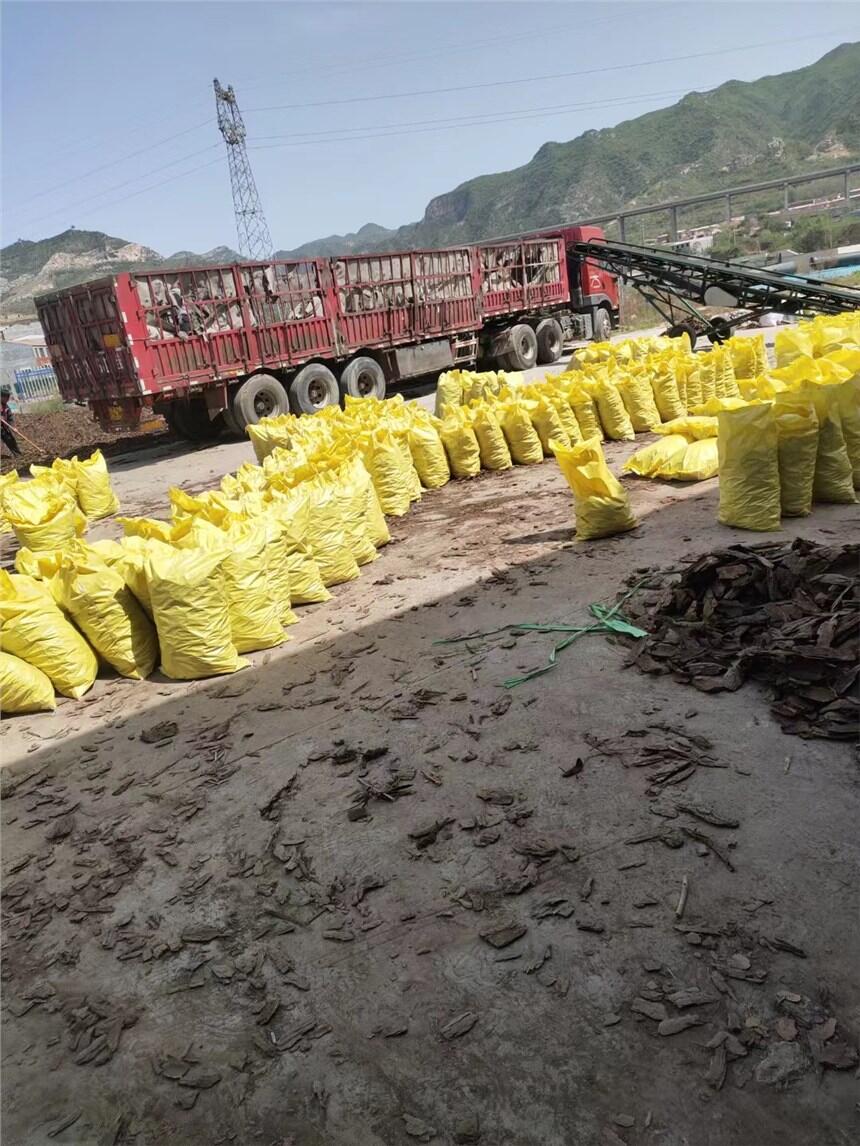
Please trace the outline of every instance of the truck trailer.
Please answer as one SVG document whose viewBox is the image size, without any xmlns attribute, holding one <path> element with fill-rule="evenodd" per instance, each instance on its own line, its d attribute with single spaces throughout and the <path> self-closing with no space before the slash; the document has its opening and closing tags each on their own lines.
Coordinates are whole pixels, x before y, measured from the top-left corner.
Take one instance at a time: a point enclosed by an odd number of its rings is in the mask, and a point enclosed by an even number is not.
<svg viewBox="0 0 860 1146">
<path fill-rule="evenodd" d="M 559 360 L 566 343 L 580 339 L 605 340 L 619 321 L 619 297 L 616 276 L 574 250 L 575 243 L 603 240 L 601 228 L 587 226 L 446 249 L 346 255 L 325 259 L 277 260 L 205 267 L 126 272 L 47 294 L 34 300 L 63 399 L 88 403 L 103 428 L 135 428 L 145 407 L 163 415 L 177 434 L 196 441 L 216 436 L 224 426 L 237 433 L 266 416 L 288 413 L 312 413 L 349 395 L 384 397 L 389 387 L 416 376 L 484 362 L 515 371 Z"/>
</svg>

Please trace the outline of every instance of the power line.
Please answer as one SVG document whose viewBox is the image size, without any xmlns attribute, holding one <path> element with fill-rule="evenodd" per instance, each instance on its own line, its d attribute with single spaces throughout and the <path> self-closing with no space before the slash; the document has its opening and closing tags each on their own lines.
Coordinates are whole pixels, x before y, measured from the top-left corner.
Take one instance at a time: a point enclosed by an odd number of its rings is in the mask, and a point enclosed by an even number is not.
<svg viewBox="0 0 860 1146">
<path fill-rule="evenodd" d="M 327 136 L 342 136 L 341 142 L 352 138 L 377 138 L 373 135 L 349 136 L 344 132 L 379 131 L 384 134 L 401 134 L 401 131 L 391 131 L 387 129 L 420 128 L 426 125 L 456 127 L 461 125 L 476 126 L 525 118 L 539 117 L 544 113 L 548 115 L 565 113 L 571 111 L 616 106 L 669 96 L 689 94 L 687 89 L 671 89 L 627 97 L 621 96 L 583 103 L 546 105 L 491 113 L 475 113 L 471 115 L 368 125 L 354 128 L 342 128 L 264 136 L 254 136 L 249 139 L 251 144 L 271 140 L 295 140 L 301 142 L 308 136 L 307 142 L 322 142 L 335 141 L 321 138 Z M 702 89 L 696 94 L 702 94 L 709 89 Z M 269 149 L 256 146 L 255 150 Z"/>
<path fill-rule="evenodd" d="M 248 108 L 248 112 L 263 112 L 302 109 L 416 97 L 511 86 L 561 79 L 567 79 L 630 70 L 642 67 L 681 62 L 730 54 L 740 51 L 783 45 L 820 38 L 828 38 L 835 34 L 833 30 L 804 36 L 752 44 L 736 45 L 732 47 L 682 55 L 570 72 L 523 76 L 517 78 L 431 89 L 425 89 L 371 96 L 357 96 L 338 99 Z"/>
<path fill-rule="evenodd" d="M 20 226 L 30 226 L 45 219 L 74 210 L 78 207 L 86 204 L 104 195 L 139 181 L 140 176 L 136 176 L 88 196 L 81 200 L 65 205 L 23 222 Z M 183 156 L 147 172 L 146 175 L 152 175 L 218 148 L 219 144 L 213 143 L 207 147 Z"/>
<path fill-rule="evenodd" d="M 213 119 L 209 118 L 205 121 L 161 139 L 135 151 L 126 154 L 72 178 L 42 190 L 28 197 L 30 201 L 40 198 L 54 191 L 107 169 L 118 164 L 152 150 L 166 143 L 200 129 L 213 123 Z"/>
</svg>

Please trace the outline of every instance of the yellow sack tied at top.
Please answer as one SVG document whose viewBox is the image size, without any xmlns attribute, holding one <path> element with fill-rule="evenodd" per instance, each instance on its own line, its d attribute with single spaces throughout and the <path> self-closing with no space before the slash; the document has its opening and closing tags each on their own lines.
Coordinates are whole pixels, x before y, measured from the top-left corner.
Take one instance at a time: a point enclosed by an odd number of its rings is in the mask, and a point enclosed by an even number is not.
<svg viewBox="0 0 860 1146">
<path fill-rule="evenodd" d="M 153 613 L 161 650 L 161 666 L 164 673 L 174 679 L 198 679 L 234 672 L 246 665 L 233 644 L 228 601 L 220 568 L 224 555 L 222 548 L 215 551 L 198 548 L 174 548 L 159 544 L 148 554 L 147 569 Z"/>
<path fill-rule="evenodd" d="M 755 378 L 767 368 L 767 358 L 764 335 L 757 335 L 748 337 L 737 335 L 730 339 L 724 344 L 731 355 L 736 380 Z"/>
<path fill-rule="evenodd" d="M 291 604 L 296 605 L 327 602 L 332 596 L 324 586 L 319 568 L 313 556 L 309 539 L 310 497 L 305 482 L 296 486 L 271 490 L 268 510 L 282 528 L 282 533 L 286 554 L 286 564 L 289 577 Z"/>
<path fill-rule="evenodd" d="M 76 480 L 76 492 L 79 505 L 88 518 L 93 520 L 102 518 L 118 512 L 120 502 L 112 488 L 106 462 L 100 450 L 96 449 L 90 457 L 81 461 L 72 458 Z"/>
<path fill-rule="evenodd" d="M 446 453 L 437 429 L 429 420 L 424 418 L 413 421 L 408 433 L 408 442 L 414 465 L 424 489 L 435 489 L 444 486 L 450 479 L 450 470 Z"/>
<path fill-rule="evenodd" d="M 568 394 L 569 403 L 579 426 L 582 440 L 588 440 L 595 437 L 602 441 L 604 436 L 596 404 L 591 396 L 581 386 L 575 385 L 570 387 Z"/>
<path fill-rule="evenodd" d="M 481 468 L 491 471 L 499 471 L 511 468 L 513 464 L 509 448 L 500 423 L 492 407 L 487 402 L 481 402 L 470 410 L 473 428 L 479 447 Z"/>
<path fill-rule="evenodd" d="M 392 539 L 378 497 L 367 469 L 360 455 L 356 451 L 348 462 L 350 479 L 359 492 L 363 508 L 364 522 L 367 538 L 374 549 L 388 544 Z"/>
<path fill-rule="evenodd" d="M 413 461 L 408 439 L 409 423 L 399 423 L 391 425 L 391 430 L 401 456 L 401 462 L 410 498 L 410 502 L 420 500 L 422 493 L 422 486 L 419 475 Z"/>
<path fill-rule="evenodd" d="M 477 476 L 481 469 L 480 451 L 477 439 L 466 410 L 460 407 L 456 412 L 451 413 L 440 423 L 439 434 L 447 455 L 452 475 L 456 478 L 468 478 Z"/>
<path fill-rule="evenodd" d="M 777 429 L 781 511 L 784 516 L 807 516 L 812 510 L 814 481 L 818 448 L 819 426 L 814 403 L 802 393 L 787 391 L 776 395 L 773 406 Z"/>
<path fill-rule="evenodd" d="M 750 401 L 737 397 L 720 399 L 713 397 L 706 402 L 690 409 L 690 415 L 695 416 L 716 417 L 721 411 L 739 409 L 749 405 Z"/>
<path fill-rule="evenodd" d="M 663 424 L 654 431 L 659 434 L 682 434 L 689 438 L 697 440 L 717 437 L 718 431 L 718 421 L 716 416 L 699 416 L 687 415 Z"/>
<path fill-rule="evenodd" d="M 685 398 L 688 411 L 702 403 L 702 386 L 700 372 L 697 359 L 693 359 L 685 366 L 686 380 L 685 386 L 686 396 Z"/>
<path fill-rule="evenodd" d="M 819 422 L 818 446 L 813 491 L 813 501 L 840 504 L 853 504 L 856 500 L 854 491 L 853 468 L 849 457 L 840 410 L 840 385 L 806 383 L 798 388 L 798 392 L 813 402 Z"/>
<path fill-rule="evenodd" d="M 280 624 L 286 626 L 297 623 L 298 619 L 292 609 L 292 594 L 289 568 L 287 543 L 284 526 L 273 513 L 249 518 L 255 525 L 260 524 L 266 533 L 266 557 L 269 588 L 273 599 Z"/>
<path fill-rule="evenodd" d="M 601 423 L 606 437 L 612 440 L 635 440 L 634 429 L 617 386 L 607 379 L 601 379 L 595 382 L 587 384 L 587 388 L 596 403 Z"/>
<path fill-rule="evenodd" d="M 35 713 L 45 711 L 53 711 L 56 707 L 56 703 L 53 686 L 49 678 L 39 669 L 12 654 L 0 651 L 0 714 L 5 715 Z"/>
<path fill-rule="evenodd" d="M 435 397 L 435 414 L 437 418 L 443 419 L 458 408 L 462 402 L 464 387 L 464 381 L 460 371 L 453 370 L 441 374 L 438 379 Z"/>
<path fill-rule="evenodd" d="M 239 654 L 278 646 L 285 638 L 280 618 L 280 606 L 270 581 L 267 549 L 269 538 L 263 522 L 251 521 L 233 524 L 225 531 L 201 519 L 189 522 L 176 544 L 183 549 L 194 548 L 221 556 L 219 573 L 227 604 L 232 642 Z"/>
<path fill-rule="evenodd" d="M 703 405 L 716 398 L 715 364 L 711 355 L 706 353 L 696 356 L 701 394 L 701 401 Z M 702 412 L 691 408 L 689 412 Z"/>
<path fill-rule="evenodd" d="M 542 445 L 524 403 L 517 400 L 512 400 L 503 404 L 501 418 L 502 429 L 514 464 L 528 465 L 542 462 L 544 457 Z"/>
<path fill-rule="evenodd" d="M 382 428 L 372 432 L 367 438 L 364 453 L 364 461 L 370 475 L 384 514 L 388 516 L 401 516 L 407 513 L 411 504 L 410 481 L 404 466 L 401 451 L 395 438 L 390 430 Z"/>
<path fill-rule="evenodd" d="M 750 404 L 734 410 L 725 410 L 718 414 L 719 471 L 720 475 L 718 520 L 723 524 L 758 531 L 778 530 L 780 526 L 780 487 L 776 424 L 772 408 L 766 404 Z"/>
<path fill-rule="evenodd" d="M 623 472 L 632 473 L 640 477 L 653 478 L 664 476 L 663 471 L 677 455 L 682 457 L 688 445 L 688 439 L 682 434 L 674 433 L 666 436 L 657 441 L 638 450 L 624 463 Z"/>
<path fill-rule="evenodd" d="M 131 518 L 119 517 L 116 521 L 122 526 L 125 537 L 138 537 L 148 539 L 154 539 L 169 544 L 172 539 L 173 523 L 144 517 Z"/>
<path fill-rule="evenodd" d="M 687 410 L 681 400 L 676 378 L 674 365 L 667 361 L 653 362 L 651 381 L 655 402 L 662 421 L 667 422 L 686 414 Z"/>
<path fill-rule="evenodd" d="M 545 457 L 552 457 L 551 441 L 567 446 L 571 444 L 568 436 L 565 432 L 555 405 L 541 394 L 537 399 L 527 402 L 527 409 L 533 425 L 541 442 L 542 450 Z"/>
<path fill-rule="evenodd" d="M 598 438 L 593 439 L 571 447 L 553 444 L 553 450 L 562 472 L 574 495 L 575 524 L 577 541 L 609 536 L 635 528 L 637 523 L 632 511 L 627 493 L 608 468 Z"/>
<path fill-rule="evenodd" d="M 58 693 L 77 700 L 93 686 L 98 670 L 96 656 L 81 634 L 73 627 L 44 588 L 30 578 L 12 575 L 0 569 L 0 649 L 27 662 L 47 675 Z"/>
<path fill-rule="evenodd" d="M 110 568 L 93 555 L 77 557 L 69 555 L 53 579 L 55 595 L 62 607 L 71 617 L 100 658 L 122 676 L 133 679 L 143 679 L 150 675 L 158 660 L 158 643 L 155 628 L 117 570 Z"/>
<path fill-rule="evenodd" d="M 272 417 L 264 418 L 257 423 L 246 427 L 246 431 L 251 441 L 257 461 L 261 463 L 277 447 L 289 448 L 292 443 L 291 431 L 296 419 L 291 415 L 280 415 Z"/>
<path fill-rule="evenodd" d="M 309 494 L 308 540 L 324 585 L 328 587 L 356 579 L 360 572 L 349 542 L 349 527 L 344 518 L 344 508 L 339 484 L 331 474 L 320 474 L 306 482 Z"/>
<path fill-rule="evenodd" d="M 20 546 L 36 551 L 60 549 L 68 541 L 83 534 L 86 528 L 86 520 L 68 489 L 51 476 L 7 486 L 3 491 L 3 507 Z"/>
<path fill-rule="evenodd" d="M 617 387 L 630 419 L 634 432 L 648 432 L 659 428 L 661 420 L 650 383 L 644 375 L 631 373 L 617 381 Z"/>
<path fill-rule="evenodd" d="M 785 366 L 800 356 L 814 357 L 814 343 L 810 332 L 802 327 L 788 327 L 778 329 L 774 341 L 774 350 L 777 368 Z"/>
</svg>

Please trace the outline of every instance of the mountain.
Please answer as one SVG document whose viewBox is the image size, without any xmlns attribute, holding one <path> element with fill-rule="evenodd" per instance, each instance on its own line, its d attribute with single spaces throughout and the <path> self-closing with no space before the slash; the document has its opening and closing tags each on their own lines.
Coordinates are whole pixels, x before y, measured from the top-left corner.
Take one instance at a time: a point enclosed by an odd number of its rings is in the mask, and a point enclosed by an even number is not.
<svg viewBox="0 0 860 1146">
<path fill-rule="evenodd" d="M 688 94 L 671 107 L 655 111 L 606 129 L 587 131 L 570 142 L 545 142 L 528 163 L 511 171 L 479 176 L 430 201 L 421 220 L 387 232 L 375 227 L 371 250 L 424 247 L 462 242 L 576 220 L 620 207 L 658 201 L 843 163 L 860 156 L 860 103 L 856 78 L 860 72 L 860 43 L 840 45 L 809 67 L 749 82 L 730 81 L 709 92 Z M 309 242 L 283 256 L 329 254 L 352 250 L 353 235 L 346 235 L 335 252 L 336 236 Z"/>
<path fill-rule="evenodd" d="M 204 254 L 182 251 L 166 258 L 151 248 L 97 231 L 78 230 L 73 227 L 57 235 L 38 241 L 20 240 L 0 250 L 0 300 L 4 313 L 33 314 L 33 297 L 53 290 L 124 271 L 237 262 L 241 256 L 227 246 L 219 246 Z"/>
<path fill-rule="evenodd" d="M 860 158 L 860 101 L 857 96 L 860 67 L 860 43 L 842 44 L 808 67 L 750 82 L 731 81 L 709 92 L 692 92 L 671 107 L 654 111 L 606 129 L 587 131 L 569 142 L 545 142 L 528 163 L 510 171 L 479 176 L 430 201 L 421 220 L 391 230 L 370 222 L 354 233 L 315 239 L 292 250 L 277 251 L 278 258 L 326 256 L 349 252 L 439 246 L 568 222 L 617 209 L 833 166 Z M 38 243 L 21 240 L 0 251 L 2 311 L 32 313 L 32 295 L 121 270 L 230 262 L 240 257 L 228 247 L 217 247 L 203 255 L 183 250 L 165 258 L 153 250 L 106 234 L 72 229 Z"/>
</svg>

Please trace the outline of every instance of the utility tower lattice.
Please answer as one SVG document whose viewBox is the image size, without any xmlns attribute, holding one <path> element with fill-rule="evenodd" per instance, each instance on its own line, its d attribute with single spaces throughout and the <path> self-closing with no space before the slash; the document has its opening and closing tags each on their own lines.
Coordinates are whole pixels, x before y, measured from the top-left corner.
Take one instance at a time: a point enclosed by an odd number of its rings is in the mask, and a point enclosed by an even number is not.
<svg viewBox="0 0 860 1146">
<path fill-rule="evenodd" d="M 273 243 L 260 201 L 249 160 L 245 141 L 246 131 L 233 88 L 223 88 L 216 77 L 214 84 L 218 125 L 226 144 L 237 230 L 239 251 L 250 259 L 264 261 L 271 259 L 273 252 Z"/>
</svg>

